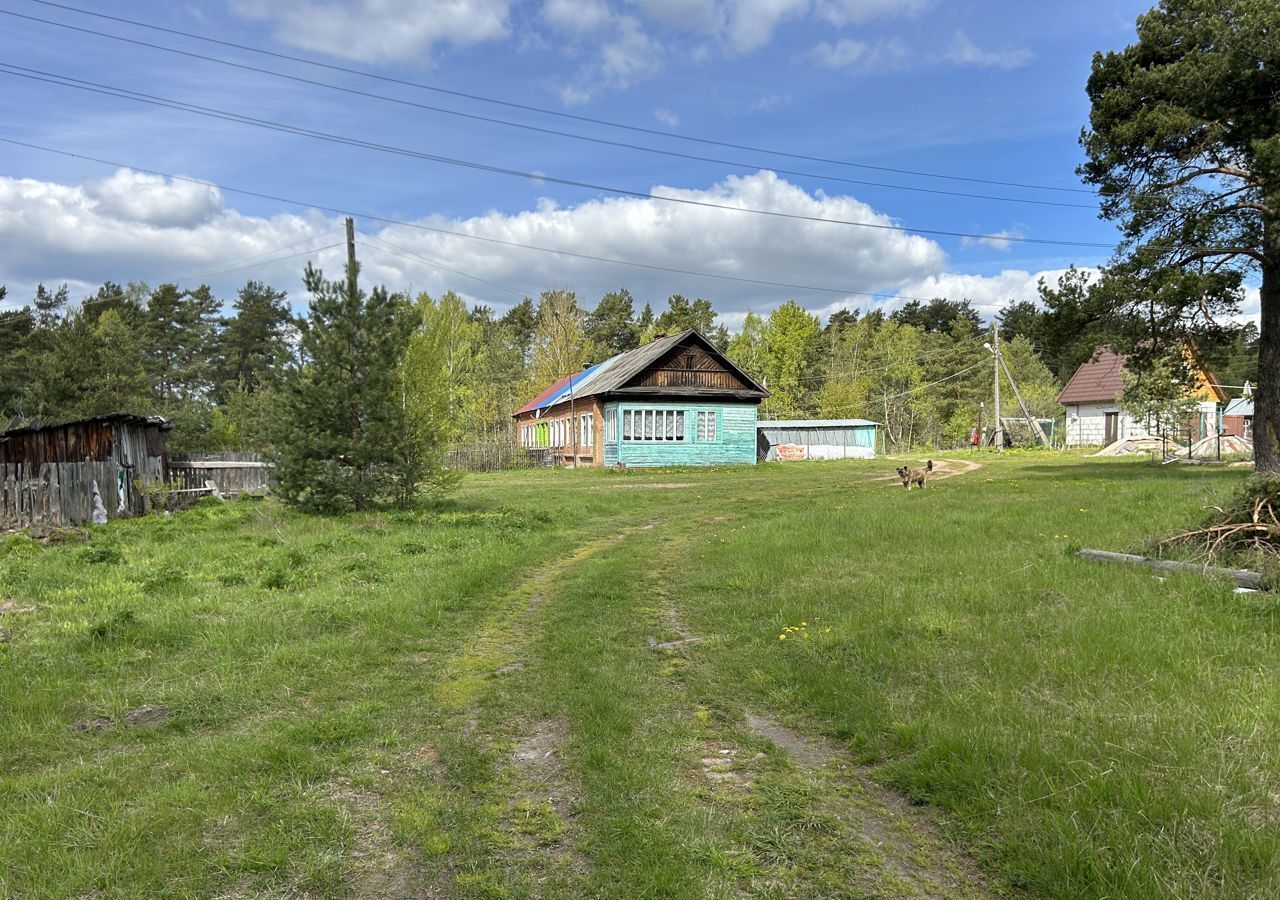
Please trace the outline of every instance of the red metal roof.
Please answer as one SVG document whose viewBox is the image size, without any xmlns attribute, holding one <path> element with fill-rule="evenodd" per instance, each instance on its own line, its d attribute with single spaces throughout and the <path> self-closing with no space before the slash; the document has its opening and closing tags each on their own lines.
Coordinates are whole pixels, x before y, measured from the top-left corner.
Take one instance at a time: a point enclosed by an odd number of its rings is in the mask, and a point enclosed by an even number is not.
<svg viewBox="0 0 1280 900">
<path fill-rule="evenodd" d="M 1081 364 L 1059 396 L 1057 401 L 1062 404 L 1074 404 L 1096 402 L 1109 402 L 1118 400 L 1126 388 L 1122 374 L 1124 369 L 1125 357 L 1105 347 L 1096 350 L 1092 359 Z"/>
<path fill-rule="evenodd" d="M 547 388 L 536 397 L 523 407 L 517 411 L 514 415 L 518 416 L 532 411 L 540 406 L 549 398 L 567 386 L 571 376 L 566 376 L 559 379 Z"/>
</svg>

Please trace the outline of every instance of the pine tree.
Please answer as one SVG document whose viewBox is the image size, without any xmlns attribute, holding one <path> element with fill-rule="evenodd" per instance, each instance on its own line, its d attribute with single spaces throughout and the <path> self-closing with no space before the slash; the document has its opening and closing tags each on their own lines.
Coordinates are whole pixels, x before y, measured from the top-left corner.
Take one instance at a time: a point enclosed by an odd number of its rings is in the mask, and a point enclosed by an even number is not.
<svg viewBox="0 0 1280 900">
<path fill-rule="evenodd" d="M 303 280 L 311 296 L 308 316 L 300 322 L 300 351 L 305 362 L 291 372 L 282 409 L 282 428 L 277 444 L 276 476 L 280 495 L 288 502 L 316 512 L 360 511 L 382 502 L 411 503 L 423 478 L 430 477 L 406 419 L 401 367 L 416 317 L 406 299 L 379 286 L 368 295 L 357 286 L 358 265 L 349 266 L 345 281 L 325 281 L 321 272 L 308 264 Z"/>
<path fill-rule="evenodd" d="M 592 312 L 587 316 L 586 325 L 587 336 L 601 351 L 602 355 L 613 355 L 633 349 L 639 345 L 639 334 L 634 317 L 634 301 L 629 291 L 625 287 L 605 294 Z"/>
</svg>

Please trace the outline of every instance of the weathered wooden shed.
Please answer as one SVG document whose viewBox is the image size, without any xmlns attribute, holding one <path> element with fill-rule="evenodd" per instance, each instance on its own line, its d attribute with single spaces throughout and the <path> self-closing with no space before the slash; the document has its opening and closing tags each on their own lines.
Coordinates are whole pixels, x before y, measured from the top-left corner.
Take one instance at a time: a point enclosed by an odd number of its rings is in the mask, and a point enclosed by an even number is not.
<svg viewBox="0 0 1280 900">
<path fill-rule="evenodd" d="M 142 488 L 169 480 L 166 435 L 171 426 L 164 418 L 118 413 L 98 417 L 50 424 L 30 421 L 13 423 L 0 434 L 0 527 L 73 526 L 92 521 L 95 491 L 109 519 L 145 513 L 148 501 Z"/>
<path fill-rule="evenodd" d="M 863 419 L 824 419 L 820 420 L 770 420 L 757 422 L 757 456 L 760 461 L 795 458 L 812 460 L 856 458 L 861 459 L 874 458 L 878 423 Z"/>
</svg>

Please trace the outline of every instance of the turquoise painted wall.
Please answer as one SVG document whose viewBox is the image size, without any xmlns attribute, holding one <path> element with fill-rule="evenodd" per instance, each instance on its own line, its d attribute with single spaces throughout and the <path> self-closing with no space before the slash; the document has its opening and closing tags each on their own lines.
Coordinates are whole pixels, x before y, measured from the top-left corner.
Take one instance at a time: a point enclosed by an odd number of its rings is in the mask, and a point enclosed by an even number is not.
<svg viewBox="0 0 1280 900">
<path fill-rule="evenodd" d="M 629 410 L 684 410 L 685 439 L 679 442 L 659 441 L 605 441 L 603 462 L 608 466 L 624 463 L 627 467 L 644 467 L 678 465 L 711 465 L 756 462 L 756 444 L 757 404 L 748 403 L 681 402 L 677 401 L 635 402 L 624 401 L 605 403 L 605 417 L 612 417 L 617 435 L 622 434 L 622 412 Z M 716 411 L 717 415 L 716 439 L 712 441 L 696 441 L 697 421 L 696 412 Z"/>
</svg>

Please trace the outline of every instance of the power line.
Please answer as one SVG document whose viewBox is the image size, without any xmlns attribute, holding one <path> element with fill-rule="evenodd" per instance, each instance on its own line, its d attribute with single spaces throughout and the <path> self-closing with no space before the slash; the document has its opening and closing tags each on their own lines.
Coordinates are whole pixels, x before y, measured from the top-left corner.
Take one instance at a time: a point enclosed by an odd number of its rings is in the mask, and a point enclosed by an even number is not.
<svg viewBox="0 0 1280 900">
<path fill-rule="evenodd" d="M 1114 249 L 1112 244 L 919 228 L 816 216 L 662 195 L 509 168 L 450 157 L 328 133 L 214 108 L 6 63 L 0 63 L 0 73 L 150 105 L 178 110 L 206 117 L 331 143 L 528 180 L 548 182 L 635 198 L 790 220 L 839 225 L 905 234 L 1006 241 L 1031 244 L 1096 249 Z"/>
<path fill-rule="evenodd" d="M 234 261 L 228 267 L 215 272 L 172 279 L 164 279 L 158 283 L 168 283 L 179 284 L 185 281 L 201 280 L 252 266 L 241 265 L 265 256 L 269 256 L 304 243 L 310 243 L 341 229 L 332 227 L 326 231 L 315 234 L 303 239 Z M 312 249 L 305 252 L 319 252 L 330 248 L 339 244 L 332 244 Z M 261 263 L 265 265 L 277 260 L 272 260 Z M 294 256 L 302 254 L 291 254 Z"/>
<path fill-rule="evenodd" d="M 240 265 L 205 274 L 179 279 L 173 283 L 183 281 L 200 280 L 250 268 L 257 268 L 320 252 L 342 246 L 345 242 L 335 242 L 323 246 L 309 249 L 277 258 L 244 265 Z"/>
<path fill-rule="evenodd" d="M 854 289 L 781 282 L 693 270 L 602 256 L 473 234 L 411 222 L 259 192 L 104 159 L 0 136 L 0 142 L 117 168 L 125 168 L 174 180 L 216 187 L 222 191 L 320 211 L 460 238 L 590 261 L 670 273 L 776 288 L 851 296 L 863 296 L 883 301 L 897 299 L 926 302 L 930 299 L 883 292 L 877 293 Z"/>
<path fill-rule="evenodd" d="M 521 297 L 530 297 L 538 292 L 524 291 L 506 284 L 477 276 L 453 267 L 436 260 L 399 247 L 374 236 L 361 232 L 361 236 L 368 242 L 372 243 L 375 249 L 380 249 L 385 252 L 411 261 L 416 260 L 479 282 L 493 286 Z"/>
<path fill-rule="evenodd" d="M 480 95 L 409 80 L 256 47 L 46 0 L 28 0 L 40 5 L 247 52 L 384 82 L 524 111 L 665 138 L 827 164 L 904 175 L 1035 190 L 1093 194 L 1091 189 L 996 180 L 872 165 L 760 147 L 671 132 Z"/>
<path fill-rule="evenodd" d="M 758 164 L 698 155 L 564 131 L 446 108 L 315 80 L 153 43 L 6 10 L 0 8 L 0 14 L 92 35 L 242 70 L 366 98 L 467 119 L 602 145 L 749 170 L 768 168 L 777 174 L 819 180 L 905 191 L 964 198 L 1098 211 L 1097 205 L 981 194 L 863 180 L 774 167 L 764 167 Z"/>
</svg>

